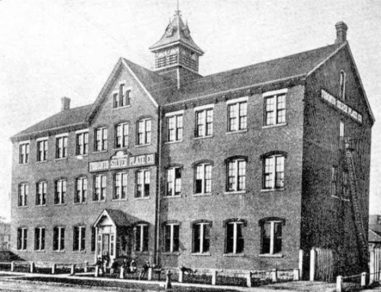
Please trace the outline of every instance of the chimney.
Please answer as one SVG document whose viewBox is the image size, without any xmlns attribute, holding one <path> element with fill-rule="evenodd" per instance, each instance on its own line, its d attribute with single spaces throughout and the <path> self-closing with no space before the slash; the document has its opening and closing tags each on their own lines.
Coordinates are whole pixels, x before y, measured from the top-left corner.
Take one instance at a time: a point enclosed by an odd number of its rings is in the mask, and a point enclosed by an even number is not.
<svg viewBox="0 0 381 292">
<path fill-rule="evenodd" d="M 340 44 L 344 43 L 347 39 L 347 33 L 348 27 L 343 21 L 339 21 L 341 22 L 336 23 L 335 28 L 336 26 L 336 37 L 335 44 Z"/>
<path fill-rule="evenodd" d="M 66 97 L 62 97 L 61 100 L 61 111 L 69 110 L 70 108 L 70 100 L 71 102 L 70 98 Z"/>
</svg>

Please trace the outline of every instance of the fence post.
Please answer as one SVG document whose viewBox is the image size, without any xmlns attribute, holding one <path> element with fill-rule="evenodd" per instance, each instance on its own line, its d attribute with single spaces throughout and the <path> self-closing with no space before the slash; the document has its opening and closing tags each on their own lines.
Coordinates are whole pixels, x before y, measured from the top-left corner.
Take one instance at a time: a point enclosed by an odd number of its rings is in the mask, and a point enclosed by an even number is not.
<svg viewBox="0 0 381 292">
<path fill-rule="evenodd" d="M 342 286 L 343 282 L 342 276 L 337 276 L 336 283 L 336 292 L 342 292 L 343 284 Z"/>
<path fill-rule="evenodd" d="M 99 265 L 97 265 L 96 264 L 95 269 L 94 277 L 99 277 Z"/>
<path fill-rule="evenodd" d="M 120 271 L 120 279 L 124 279 L 124 276 L 125 270 L 124 266 L 121 266 Z"/>
<path fill-rule="evenodd" d="M 56 273 L 56 264 L 54 263 L 52 264 L 51 273 L 54 274 Z"/>
<path fill-rule="evenodd" d="M 168 270 L 166 274 L 166 278 L 165 287 L 166 291 L 168 289 L 172 289 L 171 276 L 172 274 L 170 270 Z"/>
<path fill-rule="evenodd" d="M 361 273 L 361 287 L 365 287 L 366 285 L 366 280 L 367 274 L 368 273 L 365 272 Z"/>
<path fill-rule="evenodd" d="M 30 262 L 30 273 L 34 273 L 34 269 L 35 267 L 34 266 L 34 262 Z"/>
<path fill-rule="evenodd" d="M 216 285 L 217 281 L 217 270 L 212 270 L 212 285 Z"/>
<path fill-rule="evenodd" d="M 246 276 L 247 287 L 252 287 L 252 273 L 253 272 L 249 271 Z"/>
<path fill-rule="evenodd" d="M 75 273 L 75 264 L 72 264 L 71 267 L 70 275 L 74 275 Z"/>
<path fill-rule="evenodd" d="M 84 263 L 84 272 L 87 273 L 88 271 L 88 263 L 86 260 Z"/>
<path fill-rule="evenodd" d="M 299 269 L 294 269 L 293 272 L 293 280 L 295 281 L 299 281 L 300 279 L 300 274 Z"/>
<path fill-rule="evenodd" d="M 148 270 L 147 280 L 150 281 L 152 280 L 153 276 L 153 268 L 151 267 L 149 267 Z"/>
<path fill-rule="evenodd" d="M 15 267 L 15 263 L 13 260 L 11 263 L 11 269 L 10 267 L 12 273 L 13 271 L 14 273 Z"/>
<path fill-rule="evenodd" d="M 179 283 L 183 283 L 184 279 L 184 273 L 183 269 L 180 268 L 178 269 L 179 275 L 178 279 Z"/>
<path fill-rule="evenodd" d="M 375 251 L 373 248 L 370 252 L 369 257 L 370 255 L 369 264 L 369 284 L 372 284 L 375 280 L 375 272 L 376 274 L 375 267 Z"/>
<path fill-rule="evenodd" d="M 274 283 L 278 281 L 277 274 L 277 269 L 272 269 L 271 274 L 272 282 L 274 282 Z"/>
<path fill-rule="evenodd" d="M 299 260 L 298 264 L 299 272 L 299 278 L 302 279 L 303 277 L 303 264 L 304 256 L 304 252 L 301 248 L 299 251 Z"/>
<path fill-rule="evenodd" d="M 310 281 L 314 281 L 315 279 L 316 262 L 316 252 L 315 248 L 312 248 L 310 252 Z"/>
</svg>

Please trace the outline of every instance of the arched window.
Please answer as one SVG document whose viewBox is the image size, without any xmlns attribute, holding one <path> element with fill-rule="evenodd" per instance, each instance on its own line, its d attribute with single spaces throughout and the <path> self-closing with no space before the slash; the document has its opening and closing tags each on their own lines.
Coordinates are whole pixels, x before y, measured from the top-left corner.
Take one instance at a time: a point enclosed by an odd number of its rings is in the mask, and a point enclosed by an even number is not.
<svg viewBox="0 0 381 292">
<path fill-rule="evenodd" d="M 246 171 L 247 157 L 242 156 L 238 156 L 236 157 L 232 157 L 227 159 L 226 162 L 226 191 L 228 192 L 232 192 L 245 191 L 246 189 Z"/>
<path fill-rule="evenodd" d="M 243 219 L 240 219 L 237 218 L 233 219 L 229 219 L 224 221 L 225 231 L 225 253 L 228 254 L 240 254 L 244 252 L 244 244 L 243 227 L 247 226 L 247 221 Z"/>
<path fill-rule="evenodd" d="M 172 253 L 175 252 L 179 252 L 180 248 L 180 235 L 179 237 L 180 226 L 179 222 L 173 221 L 168 221 L 163 224 L 164 238 L 164 243 L 163 248 L 164 246 L 164 252 Z"/>
<path fill-rule="evenodd" d="M 268 218 L 260 219 L 259 224 L 261 227 L 261 254 L 266 254 L 271 255 L 278 254 L 282 252 L 282 228 L 285 224 L 285 219 L 281 218 L 273 217 Z"/>
<path fill-rule="evenodd" d="M 198 220 L 192 223 L 192 253 L 208 253 L 210 248 L 210 232 L 212 224 L 212 222 L 211 221 L 203 220 Z"/>
<path fill-rule="evenodd" d="M 36 205 L 42 206 L 40 205 L 46 205 L 47 187 L 47 182 L 45 181 L 41 181 L 36 184 Z"/>
<path fill-rule="evenodd" d="M 286 156 L 287 156 L 285 152 L 277 151 L 273 151 L 261 156 L 263 163 L 263 182 L 262 189 L 284 189 L 284 180 L 285 160 Z"/>
<path fill-rule="evenodd" d="M 344 71 L 342 69 L 340 72 L 340 98 L 343 100 L 345 100 L 346 79 L 346 75 Z"/>
<path fill-rule="evenodd" d="M 194 186 L 194 190 L 195 194 L 202 194 L 211 193 L 212 187 L 212 169 L 213 163 L 210 161 L 204 160 L 206 161 L 201 161 L 195 164 L 194 167 L 195 177 Z"/>
</svg>

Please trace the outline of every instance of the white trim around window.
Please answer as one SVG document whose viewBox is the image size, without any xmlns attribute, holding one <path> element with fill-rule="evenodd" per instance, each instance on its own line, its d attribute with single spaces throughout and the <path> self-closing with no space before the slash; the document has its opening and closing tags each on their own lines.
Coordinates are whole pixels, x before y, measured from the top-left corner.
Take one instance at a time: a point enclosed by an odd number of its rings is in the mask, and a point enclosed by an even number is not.
<svg viewBox="0 0 381 292">
<path fill-rule="evenodd" d="M 165 113 L 165 117 L 168 117 L 178 115 L 184 114 L 185 111 L 184 110 L 180 110 L 178 111 Z"/>
<path fill-rule="evenodd" d="M 248 97 L 246 96 L 244 97 L 243 97 L 232 99 L 226 101 L 226 104 L 235 104 L 233 103 L 248 101 Z"/>
<path fill-rule="evenodd" d="M 194 108 L 195 113 L 197 111 L 199 111 L 208 109 L 212 109 L 214 108 L 214 104 L 210 104 L 206 105 L 200 106 Z"/>
<path fill-rule="evenodd" d="M 285 88 L 277 90 L 269 91 L 262 93 L 262 96 L 265 97 L 276 95 L 282 94 L 286 94 L 288 92 L 288 88 Z"/>
</svg>

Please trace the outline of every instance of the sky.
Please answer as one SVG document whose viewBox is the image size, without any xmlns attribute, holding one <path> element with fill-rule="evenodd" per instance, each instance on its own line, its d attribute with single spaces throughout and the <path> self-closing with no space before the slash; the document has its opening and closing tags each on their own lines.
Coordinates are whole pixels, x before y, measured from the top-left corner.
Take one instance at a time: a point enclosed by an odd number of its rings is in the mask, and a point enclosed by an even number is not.
<svg viewBox="0 0 381 292">
<path fill-rule="evenodd" d="M 66 96 L 71 98 L 72 107 L 89 104 L 94 101 L 119 58 L 124 57 L 147 68 L 153 68 L 153 54 L 147 49 L 161 37 L 176 8 L 176 0 L 0 0 L 0 164 L 0 215 L 10 219 L 11 162 L 12 155 L 10 137 L 27 127 L 59 111 L 61 97 Z M 265 0 L 180 0 L 180 8 L 184 20 L 188 21 L 192 37 L 205 52 L 200 61 L 200 74 L 205 75 L 248 65 L 331 44 L 335 41 L 335 23 L 342 20 L 348 24 L 348 40 L 371 106 L 376 118 L 372 136 L 370 207 L 370 213 L 381 213 L 381 191 L 378 187 L 378 178 L 381 174 L 381 105 L 378 101 L 381 91 L 381 1 L 377 0 Z"/>
</svg>

